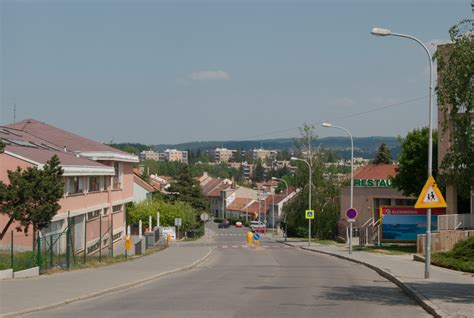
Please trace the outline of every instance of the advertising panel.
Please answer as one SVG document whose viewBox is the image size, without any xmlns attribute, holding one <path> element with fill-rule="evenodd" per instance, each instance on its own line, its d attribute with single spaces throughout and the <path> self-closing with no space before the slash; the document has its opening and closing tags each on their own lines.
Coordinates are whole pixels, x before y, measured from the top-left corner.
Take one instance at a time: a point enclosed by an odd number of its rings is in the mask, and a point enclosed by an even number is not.
<svg viewBox="0 0 474 318">
<path fill-rule="evenodd" d="M 417 235 L 426 233 L 427 221 L 427 209 L 416 209 L 412 207 L 380 207 L 381 229 L 381 242 L 416 242 Z M 431 231 L 437 231 L 437 216 L 440 215 L 446 214 L 446 208 L 433 208 L 431 211 Z"/>
</svg>

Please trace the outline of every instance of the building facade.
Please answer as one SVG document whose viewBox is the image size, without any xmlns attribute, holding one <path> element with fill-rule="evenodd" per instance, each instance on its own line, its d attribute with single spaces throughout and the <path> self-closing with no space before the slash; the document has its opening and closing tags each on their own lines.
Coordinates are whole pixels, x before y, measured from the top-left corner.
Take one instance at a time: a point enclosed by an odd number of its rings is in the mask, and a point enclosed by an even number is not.
<svg viewBox="0 0 474 318">
<path fill-rule="evenodd" d="M 254 149 L 253 152 L 253 161 L 256 162 L 260 159 L 260 160 L 264 161 L 267 159 L 275 160 L 276 159 L 277 151 L 275 150 L 268 150 L 261 148 L 259 149 Z"/>
<path fill-rule="evenodd" d="M 353 208 L 358 211 L 358 215 L 353 227 L 359 228 L 372 218 L 375 222 L 379 219 L 380 207 L 387 206 L 407 206 L 414 207 L 417 198 L 404 196 L 402 193 L 392 186 L 391 177 L 395 176 L 397 164 L 385 164 L 375 165 L 371 164 L 360 168 L 354 172 Z M 350 207 L 350 186 L 341 187 L 340 211 L 340 235 L 345 237 L 345 233 L 341 233 L 341 229 L 347 226 L 347 220 L 345 214 L 346 210 Z"/>
<path fill-rule="evenodd" d="M 152 150 L 146 150 L 141 152 L 140 151 L 139 157 L 140 161 L 148 160 L 152 160 L 159 161 L 160 159 L 160 155 L 159 153 Z"/>
<path fill-rule="evenodd" d="M 133 201 L 133 169 L 132 164 L 138 162 L 138 157 L 66 131 L 35 120 L 29 119 L 8 126 L 0 127 L 0 138 L 6 146 L 3 153 L 0 153 L 0 181 L 8 183 L 8 170 L 23 169 L 30 167 L 36 167 L 40 169 L 53 155 L 57 155 L 64 172 L 64 195 L 59 201 L 61 208 L 53 218 L 50 225 L 41 231 L 40 237 L 64 231 L 68 223 L 68 215 L 73 224 L 72 235 L 74 253 L 79 254 L 85 252 L 89 255 L 98 253 L 100 246 L 107 246 L 117 253 L 123 253 L 123 241 L 125 234 L 125 228 L 126 204 Z M 26 235 L 22 232 L 14 231 L 14 250 L 32 250 L 33 234 Z M 2 231 L 9 220 L 5 215 L 0 215 L 0 226 Z M 0 246 L 10 245 L 10 235 L 7 235 L 0 240 Z M 107 223 L 108 235 L 101 233 L 100 228 Z M 8 231 L 18 226 L 13 223 Z"/>
<path fill-rule="evenodd" d="M 188 163 L 188 152 L 186 151 L 182 151 L 175 149 L 167 149 L 162 153 L 160 153 L 160 160 L 167 161 L 177 161 L 182 162 L 186 164 Z"/>
<path fill-rule="evenodd" d="M 215 162 L 228 162 L 233 159 L 234 156 L 237 151 L 238 150 L 232 150 L 224 148 L 215 148 L 217 149 L 210 150 L 209 153 L 210 159 Z"/>
</svg>

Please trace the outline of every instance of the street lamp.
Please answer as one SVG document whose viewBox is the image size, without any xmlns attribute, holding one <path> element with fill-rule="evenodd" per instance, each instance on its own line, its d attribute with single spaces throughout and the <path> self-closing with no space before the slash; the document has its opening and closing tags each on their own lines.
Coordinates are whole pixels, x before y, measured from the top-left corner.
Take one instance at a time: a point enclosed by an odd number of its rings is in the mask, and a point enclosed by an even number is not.
<svg viewBox="0 0 474 318">
<path fill-rule="evenodd" d="M 339 129 L 344 131 L 350 136 L 351 142 L 351 175 L 350 196 L 350 207 L 352 210 L 353 206 L 353 186 L 354 182 L 353 177 L 353 161 L 354 152 L 353 137 L 349 130 L 345 128 L 331 124 L 326 122 L 322 124 L 323 127 L 328 128 L 334 128 Z M 349 243 L 349 254 L 352 254 L 352 222 L 349 223 L 350 228 Z"/>
<path fill-rule="evenodd" d="M 377 36 L 394 36 L 406 38 L 414 41 L 421 45 L 425 51 L 428 57 L 429 64 L 430 70 L 428 104 L 429 102 L 429 138 L 428 161 L 428 177 L 432 176 L 432 157 L 433 151 L 432 128 L 432 107 L 432 84 L 433 64 L 432 57 L 428 49 L 423 42 L 416 38 L 412 36 L 398 33 L 395 33 L 390 30 L 381 28 L 373 28 L 370 33 Z M 427 227 L 426 234 L 425 257 L 425 278 L 430 278 L 431 238 L 431 210 L 429 207 L 427 210 Z"/>
<path fill-rule="evenodd" d="M 309 206 L 308 210 L 311 210 L 311 194 L 312 176 L 312 171 L 310 163 L 306 160 L 294 157 L 291 157 L 291 160 L 294 161 L 300 161 L 304 162 L 308 165 L 309 171 Z M 310 246 L 311 238 L 311 219 L 308 219 L 308 246 Z"/>
<path fill-rule="evenodd" d="M 285 198 L 289 197 L 288 196 L 288 184 L 285 180 L 280 178 L 272 177 L 272 180 L 277 180 L 283 182 L 285 182 L 284 183 L 286 187 L 286 193 Z M 287 215 L 285 212 L 285 243 L 287 240 L 287 220 Z"/>
</svg>

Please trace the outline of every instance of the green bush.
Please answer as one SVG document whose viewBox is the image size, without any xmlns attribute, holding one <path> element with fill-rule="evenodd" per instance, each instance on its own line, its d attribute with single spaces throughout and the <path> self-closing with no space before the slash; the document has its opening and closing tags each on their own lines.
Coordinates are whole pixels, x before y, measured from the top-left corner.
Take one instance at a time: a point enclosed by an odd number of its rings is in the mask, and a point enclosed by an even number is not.
<svg viewBox="0 0 474 318">
<path fill-rule="evenodd" d="M 182 225 L 181 229 L 185 231 L 190 229 L 197 228 L 199 225 L 198 219 L 200 213 L 188 204 L 179 201 L 170 203 L 159 200 L 154 200 L 152 201 L 147 201 L 137 204 L 129 205 L 127 209 L 127 224 L 137 225 L 141 219 L 143 226 L 148 226 L 149 216 L 152 217 L 153 224 L 156 224 L 156 214 L 158 210 L 160 213 L 160 225 L 165 226 L 174 226 L 174 218 L 182 218 Z"/>
<path fill-rule="evenodd" d="M 214 223 L 220 223 L 224 220 L 223 219 L 219 218 L 214 218 Z"/>
<path fill-rule="evenodd" d="M 474 272 L 474 237 L 471 237 L 466 240 L 457 243 L 454 247 L 452 251 L 437 253 L 432 254 L 432 263 L 436 265 L 466 272 Z"/>
</svg>

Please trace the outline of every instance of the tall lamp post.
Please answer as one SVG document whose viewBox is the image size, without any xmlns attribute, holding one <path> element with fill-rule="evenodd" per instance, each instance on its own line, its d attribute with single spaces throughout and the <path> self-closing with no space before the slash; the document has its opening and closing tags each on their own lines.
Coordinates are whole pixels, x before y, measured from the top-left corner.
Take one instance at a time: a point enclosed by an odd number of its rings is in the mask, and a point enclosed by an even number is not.
<svg viewBox="0 0 474 318">
<path fill-rule="evenodd" d="M 288 196 L 288 184 L 285 180 L 280 178 L 272 177 L 272 180 L 275 180 L 280 181 L 284 183 L 286 188 L 286 193 L 285 198 L 289 197 Z M 285 243 L 287 240 L 287 216 L 285 212 Z"/>
<path fill-rule="evenodd" d="M 331 124 L 332 123 L 323 123 L 322 126 L 326 128 L 334 128 L 342 130 L 346 132 L 349 136 L 351 140 L 351 175 L 350 196 L 350 207 L 352 210 L 353 206 L 353 187 L 354 183 L 353 176 L 353 162 L 354 152 L 353 137 L 349 130 L 345 128 Z M 352 254 L 352 227 L 353 222 L 348 223 L 350 227 L 349 244 L 349 254 Z"/>
<path fill-rule="evenodd" d="M 308 210 L 311 210 L 311 197 L 312 175 L 312 171 L 310 163 L 306 160 L 294 157 L 291 157 L 291 160 L 296 161 L 300 161 L 304 162 L 308 165 L 309 171 L 309 205 Z M 311 238 L 311 219 L 308 219 L 308 246 L 310 246 Z"/>
<path fill-rule="evenodd" d="M 428 58 L 430 71 L 429 86 L 429 96 L 428 100 L 429 116 L 429 138 L 428 161 L 428 177 L 432 176 L 432 157 L 433 151 L 432 128 L 432 116 L 433 111 L 432 100 L 432 88 L 433 90 L 432 82 L 433 66 L 432 57 L 428 49 L 423 42 L 416 38 L 412 36 L 398 33 L 395 33 L 390 30 L 381 28 L 373 28 L 370 33 L 377 36 L 395 36 L 405 38 L 412 40 L 416 42 L 423 47 L 426 53 Z M 429 207 L 427 210 L 427 223 L 425 253 L 425 277 L 426 279 L 430 277 L 431 248 L 431 210 Z"/>
</svg>

